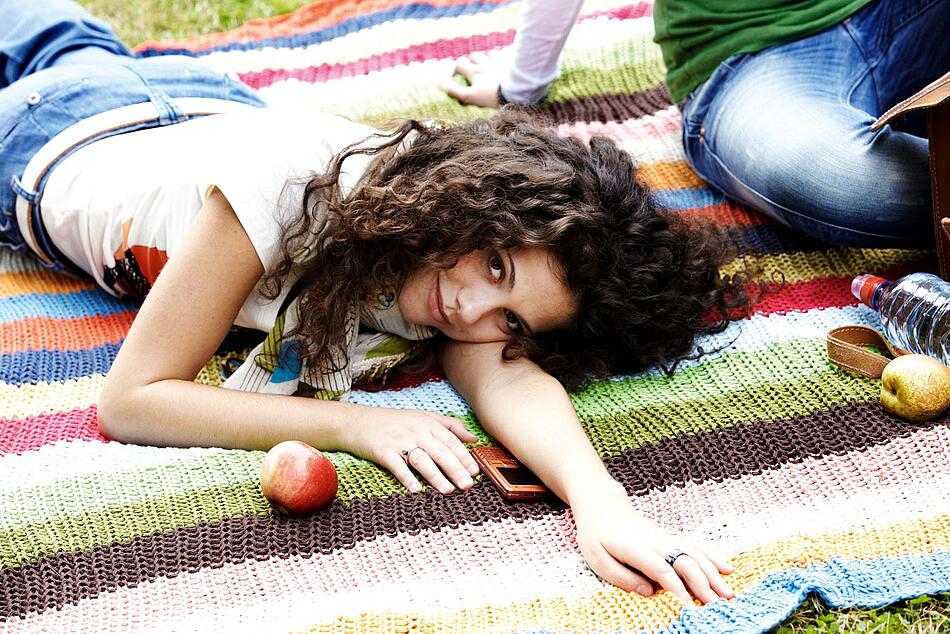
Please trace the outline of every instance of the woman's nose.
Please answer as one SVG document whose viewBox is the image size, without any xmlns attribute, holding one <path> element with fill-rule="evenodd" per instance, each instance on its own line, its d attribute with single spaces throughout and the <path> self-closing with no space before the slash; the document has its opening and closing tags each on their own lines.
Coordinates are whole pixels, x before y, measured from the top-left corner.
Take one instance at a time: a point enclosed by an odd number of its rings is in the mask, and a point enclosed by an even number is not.
<svg viewBox="0 0 950 634">
<path fill-rule="evenodd" d="M 473 325 L 477 323 L 487 314 L 494 310 L 499 304 L 499 294 L 496 289 L 489 285 L 480 285 L 461 289 L 458 295 L 458 313 L 463 325 Z"/>
</svg>

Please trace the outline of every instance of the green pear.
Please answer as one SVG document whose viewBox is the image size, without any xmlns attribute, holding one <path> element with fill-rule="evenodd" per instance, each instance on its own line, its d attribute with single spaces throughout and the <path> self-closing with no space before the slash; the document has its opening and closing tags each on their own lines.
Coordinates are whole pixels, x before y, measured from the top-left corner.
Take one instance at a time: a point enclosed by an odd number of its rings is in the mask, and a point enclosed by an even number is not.
<svg viewBox="0 0 950 634">
<path fill-rule="evenodd" d="M 922 422 L 932 420 L 950 408 L 950 368 L 944 365 L 936 359 L 925 355 L 911 354 L 897 357 L 886 365 L 882 374 L 881 402 L 885 411 L 901 418 L 916 422 Z"/>
</svg>

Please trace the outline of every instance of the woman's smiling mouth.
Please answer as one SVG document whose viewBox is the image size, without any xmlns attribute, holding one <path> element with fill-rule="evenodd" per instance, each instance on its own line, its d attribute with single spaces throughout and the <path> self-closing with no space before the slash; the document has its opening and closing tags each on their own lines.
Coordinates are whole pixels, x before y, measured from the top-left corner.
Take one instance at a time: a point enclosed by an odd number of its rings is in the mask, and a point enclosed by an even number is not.
<svg viewBox="0 0 950 634">
<path fill-rule="evenodd" d="M 428 299 L 428 306 L 432 315 L 436 322 L 443 325 L 449 325 L 449 322 L 444 312 L 440 288 L 439 276 L 437 272 L 430 291 Z"/>
</svg>

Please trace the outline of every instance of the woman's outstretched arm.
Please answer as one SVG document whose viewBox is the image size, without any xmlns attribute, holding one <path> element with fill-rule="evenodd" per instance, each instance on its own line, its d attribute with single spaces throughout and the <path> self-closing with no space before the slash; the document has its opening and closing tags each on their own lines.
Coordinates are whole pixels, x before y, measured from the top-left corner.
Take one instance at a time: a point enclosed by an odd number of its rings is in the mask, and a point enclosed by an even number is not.
<svg viewBox="0 0 950 634">
<path fill-rule="evenodd" d="M 449 343 L 442 350 L 442 363 L 449 380 L 470 403 L 484 428 L 504 445 L 541 479 L 555 494 L 571 506 L 577 527 L 578 544 L 587 563 L 602 578 L 626 590 L 650 595 L 654 589 L 651 580 L 687 601 L 691 600 L 686 588 L 702 602 L 735 596 L 719 575 L 733 570 L 724 561 L 708 555 L 697 546 L 676 541 L 633 508 L 622 486 L 611 477 L 582 429 L 567 393 L 557 381 L 529 360 L 501 361 L 501 344 L 471 344 Z M 677 558 L 674 569 L 663 558 L 678 547 L 690 556 Z"/>
<path fill-rule="evenodd" d="M 460 488 L 469 488 L 476 466 L 462 443 L 477 440 L 456 419 L 416 410 L 391 410 L 341 402 L 244 392 L 196 384 L 193 379 L 222 342 L 241 307 L 263 273 L 263 267 L 245 231 L 224 195 L 215 189 L 194 221 L 184 241 L 163 269 L 136 318 L 108 374 L 98 404 L 99 427 L 105 436 L 125 442 L 166 446 L 209 446 L 264 450 L 283 440 L 296 439 L 325 450 L 344 450 L 379 463 L 413 491 L 420 487 L 399 452 L 417 445 L 438 458 L 420 465 L 418 472 L 440 490 L 447 492 L 453 488 L 446 475 Z"/>
</svg>

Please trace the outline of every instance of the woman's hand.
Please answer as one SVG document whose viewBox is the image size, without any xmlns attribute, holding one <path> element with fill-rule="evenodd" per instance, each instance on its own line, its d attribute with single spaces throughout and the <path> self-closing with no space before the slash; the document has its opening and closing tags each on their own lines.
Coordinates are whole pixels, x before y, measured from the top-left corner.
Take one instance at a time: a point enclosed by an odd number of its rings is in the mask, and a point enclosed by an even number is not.
<svg viewBox="0 0 950 634">
<path fill-rule="evenodd" d="M 413 469 L 442 494 L 452 493 L 456 487 L 464 490 L 473 486 L 473 476 L 479 472 L 478 466 L 462 442 L 477 442 L 477 438 L 457 419 L 428 411 L 367 407 L 359 423 L 343 433 L 343 445 L 350 453 L 372 461 L 387 469 L 412 493 L 421 492 L 421 486 L 413 473 Z"/>
<path fill-rule="evenodd" d="M 462 74 L 468 82 L 469 86 L 463 86 L 451 79 L 443 83 L 443 89 L 452 97 L 464 104 L 493 108 L 499 108 L 498 91 L 500 80 L 499 61 L 497 51 L 482 52 L 476 51 L 467 56 L 459 59 L 455 69 L 455 74 Z"/>
<path fill-rule="evenodd" d="M 577 528 L 577 541 L 583 556 L 592 570 L 605 580 L 627 591 L 634 591 L 645 596 L 653 595 L 656 583 L 688 603 L 692 603 L 692 596 L 705 604 L 718 598 L 732 598 L 736 595 L 726 584 L 720 575 L 732 573 L 735 569 L 722 559 L 707 552 L 694 544 L 679 539 L 675 539 L 634 509 L 621 485 L 611 481 L 609 486 L 590 494 L 571 506 Z M 672 567 L 664 559 L 669 555 L 680 551 L 686 553 L 676 558 Z"/>
</svg>

